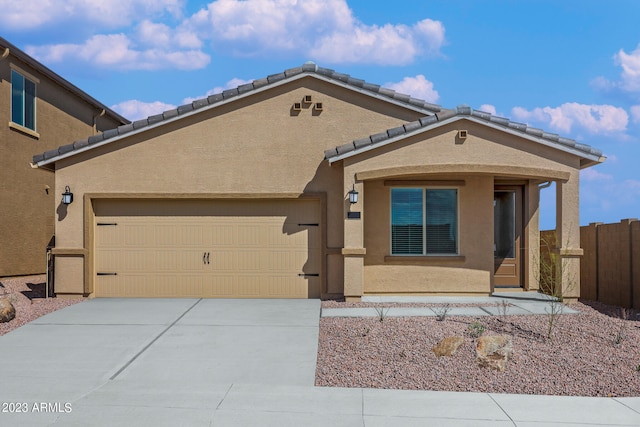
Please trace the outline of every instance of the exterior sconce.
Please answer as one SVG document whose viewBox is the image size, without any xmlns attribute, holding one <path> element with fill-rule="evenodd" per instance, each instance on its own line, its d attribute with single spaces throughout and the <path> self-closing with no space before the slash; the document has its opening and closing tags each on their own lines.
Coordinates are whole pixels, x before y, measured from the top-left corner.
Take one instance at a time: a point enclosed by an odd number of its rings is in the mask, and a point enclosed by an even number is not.
<svg viewBox="0 0 640 427">
<path fill-rule="evenodd" d="M 352 204 L 354 204 L 358 202 L 358 193 L 355 189 L 355 185 L 354 184 L 352 191 L 351 189 L 348 193 L 349 197 L 349 202 Z"/>
<path fill-rule="evenodd" d="M 65 186 L 65 191 L 62 195 L 62 203 L 66 205 L 68 205 L 72 203 L 73 201 L 73 193 L 70 192 L 70 190 L 69 186 Z"/>
</svg>

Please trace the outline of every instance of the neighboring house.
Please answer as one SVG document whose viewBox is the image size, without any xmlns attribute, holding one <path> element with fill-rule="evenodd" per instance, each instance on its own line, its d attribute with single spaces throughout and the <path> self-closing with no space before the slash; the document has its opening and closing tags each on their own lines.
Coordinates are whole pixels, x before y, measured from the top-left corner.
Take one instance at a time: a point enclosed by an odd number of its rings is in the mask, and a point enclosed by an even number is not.
<svg viewBox="0 0 640 427">
<path fill-rule="evenodd" d="M 539 252 L 539 186 L 551 181 L 556 182 L 560 258 L 566 263 L 563 280 L 566 297 L 577 297 L 580 288 L 568 289 L 566 284 L 579 276 L 579 170 L 604 161 L 600 151 L 574 141 L 466 107 L 447 109 L 309 63 L 239 87 L 33 157 L 39 168 L 55 171 L 57 198 L 68 185 L 75 198 L 70 205 L 57 205 L 55 276 L 57 294 L 129 297 L 279 297 L 313 298 L 343 295 L 349 300 L 376 294 L 412 295 L 429 294 L 487 295 L 500 285 L 536 289 L 534 269 Z M 357 191 L 358 201 L 349 203 Z"/>
<path fill-rule="evenodd" d="M 0 277 L 7 276 L 44 273 L 47 267 L 46 249 L 54 234 L 54 215 L 59 196 L 54 190 L 55 183 L 53 174 L 33 169 L 30 164 L 34 153 L 52 149 L 77 138 L 85 138 L 129 122 L 5 40 L 0 37 Z"/>
</svg>

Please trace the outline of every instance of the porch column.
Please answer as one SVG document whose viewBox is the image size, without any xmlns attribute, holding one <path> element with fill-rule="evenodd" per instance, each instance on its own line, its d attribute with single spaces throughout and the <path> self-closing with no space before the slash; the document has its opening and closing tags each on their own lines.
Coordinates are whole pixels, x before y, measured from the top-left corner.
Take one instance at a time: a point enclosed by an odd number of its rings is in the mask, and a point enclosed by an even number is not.
<svg viewBox="0 0 640 427">
<path fill-rule="evenodd" d="M 364 270 L 364 258 L 366 251 L 364 247 L 364 230 L 363 226 L 364 214 L 364 186 L 363 182 L 355 182 L 355 175 L 348 173 L 345 169 L 344 178 L 344 192 L 345 196 L 344 211 L 344 246 L 341 253 L 344 257 L 344 295 L 346 301 L 359 301 L 363 294 Z M 354 204 L 349 203 L 348 192 L 354 189 L 358 192 L 358 202 Z M 349 212 L 353 213 L 360 212 L 360 217 L 349 218 Z"/>
<path fill-rule="evenodd" d="M 566 300 L 576 300 L 580 295 L 580 258 L 583 253 L 580 244 L 579 201 L 579 171 L 576 169 L 571 172 L 570 178 L 566 182 L 556 181 L 556 246 L 554 250 L 556 266 L 556 294 Z"/>
<path fill-rule="evenodd" d="M 539 186 L 541 182 L 538 180 L 529 180 L 527 187 L 525 189 L 525 225 L 524 229 L 525 237 L 525 244 L 524 269 L 525 275 L 523 284 L 525 289 L 529 291 L 539 290 L 539 286 L 537 282 L 538 273 L 534 270 L 537 268 L 540 257 L 539 208 L 540 191 Z"/>
</svg>

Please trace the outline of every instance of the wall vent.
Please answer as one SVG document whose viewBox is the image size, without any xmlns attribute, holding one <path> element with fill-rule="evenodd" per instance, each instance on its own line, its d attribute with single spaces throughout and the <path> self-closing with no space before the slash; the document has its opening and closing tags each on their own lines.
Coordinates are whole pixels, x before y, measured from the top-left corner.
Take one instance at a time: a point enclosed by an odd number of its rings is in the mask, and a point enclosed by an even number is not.
<svg viewBox="0 0 640 427">
<path fill-rule="evenodd" d="M 305 95 L 303 98 L 303 102 L 306 104 L 311 104 L 312 102 L 312 95 Z"/>
<path fill-rule="evenodd" d="M 468 131 L 466 130 L 459 130 L 458 135 L 460 139 L 466 139 L 468 135 Z"/>
<path fill-rule="evenodd" d="M 302 106 L 300 102 L 295 102 L 292 107 L 293 111 L 300 111 L 302 110 Z"/>
<path fill-rule="evenodd" d="M 316 104 L 315 102 L 315 107 L 314 107 L 316 111 L 322 111 L 323 109 L 323 103 L 321 102 L 317 102 Z"/>
</svg>

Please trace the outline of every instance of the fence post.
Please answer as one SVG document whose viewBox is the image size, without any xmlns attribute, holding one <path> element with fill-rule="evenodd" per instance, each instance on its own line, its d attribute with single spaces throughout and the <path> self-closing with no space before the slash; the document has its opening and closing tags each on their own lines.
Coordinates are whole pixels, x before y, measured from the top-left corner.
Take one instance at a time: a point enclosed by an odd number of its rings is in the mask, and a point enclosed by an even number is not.
<svg viewBox="0 0 640 427">
<path fill-rule="evenodd" d="M 633 308 L 634 306 L 634 270 L 633 266 L 634 262 L 633 243 L 632 223 L 639 220 L 636 218 L 629 218 L 621 220 L 622 223 L 626 223 L 628 227 L 629 239 L 629 248 L 628 246 L 629 253 L 629 302 L 628 307 Z"/>
</svg>

